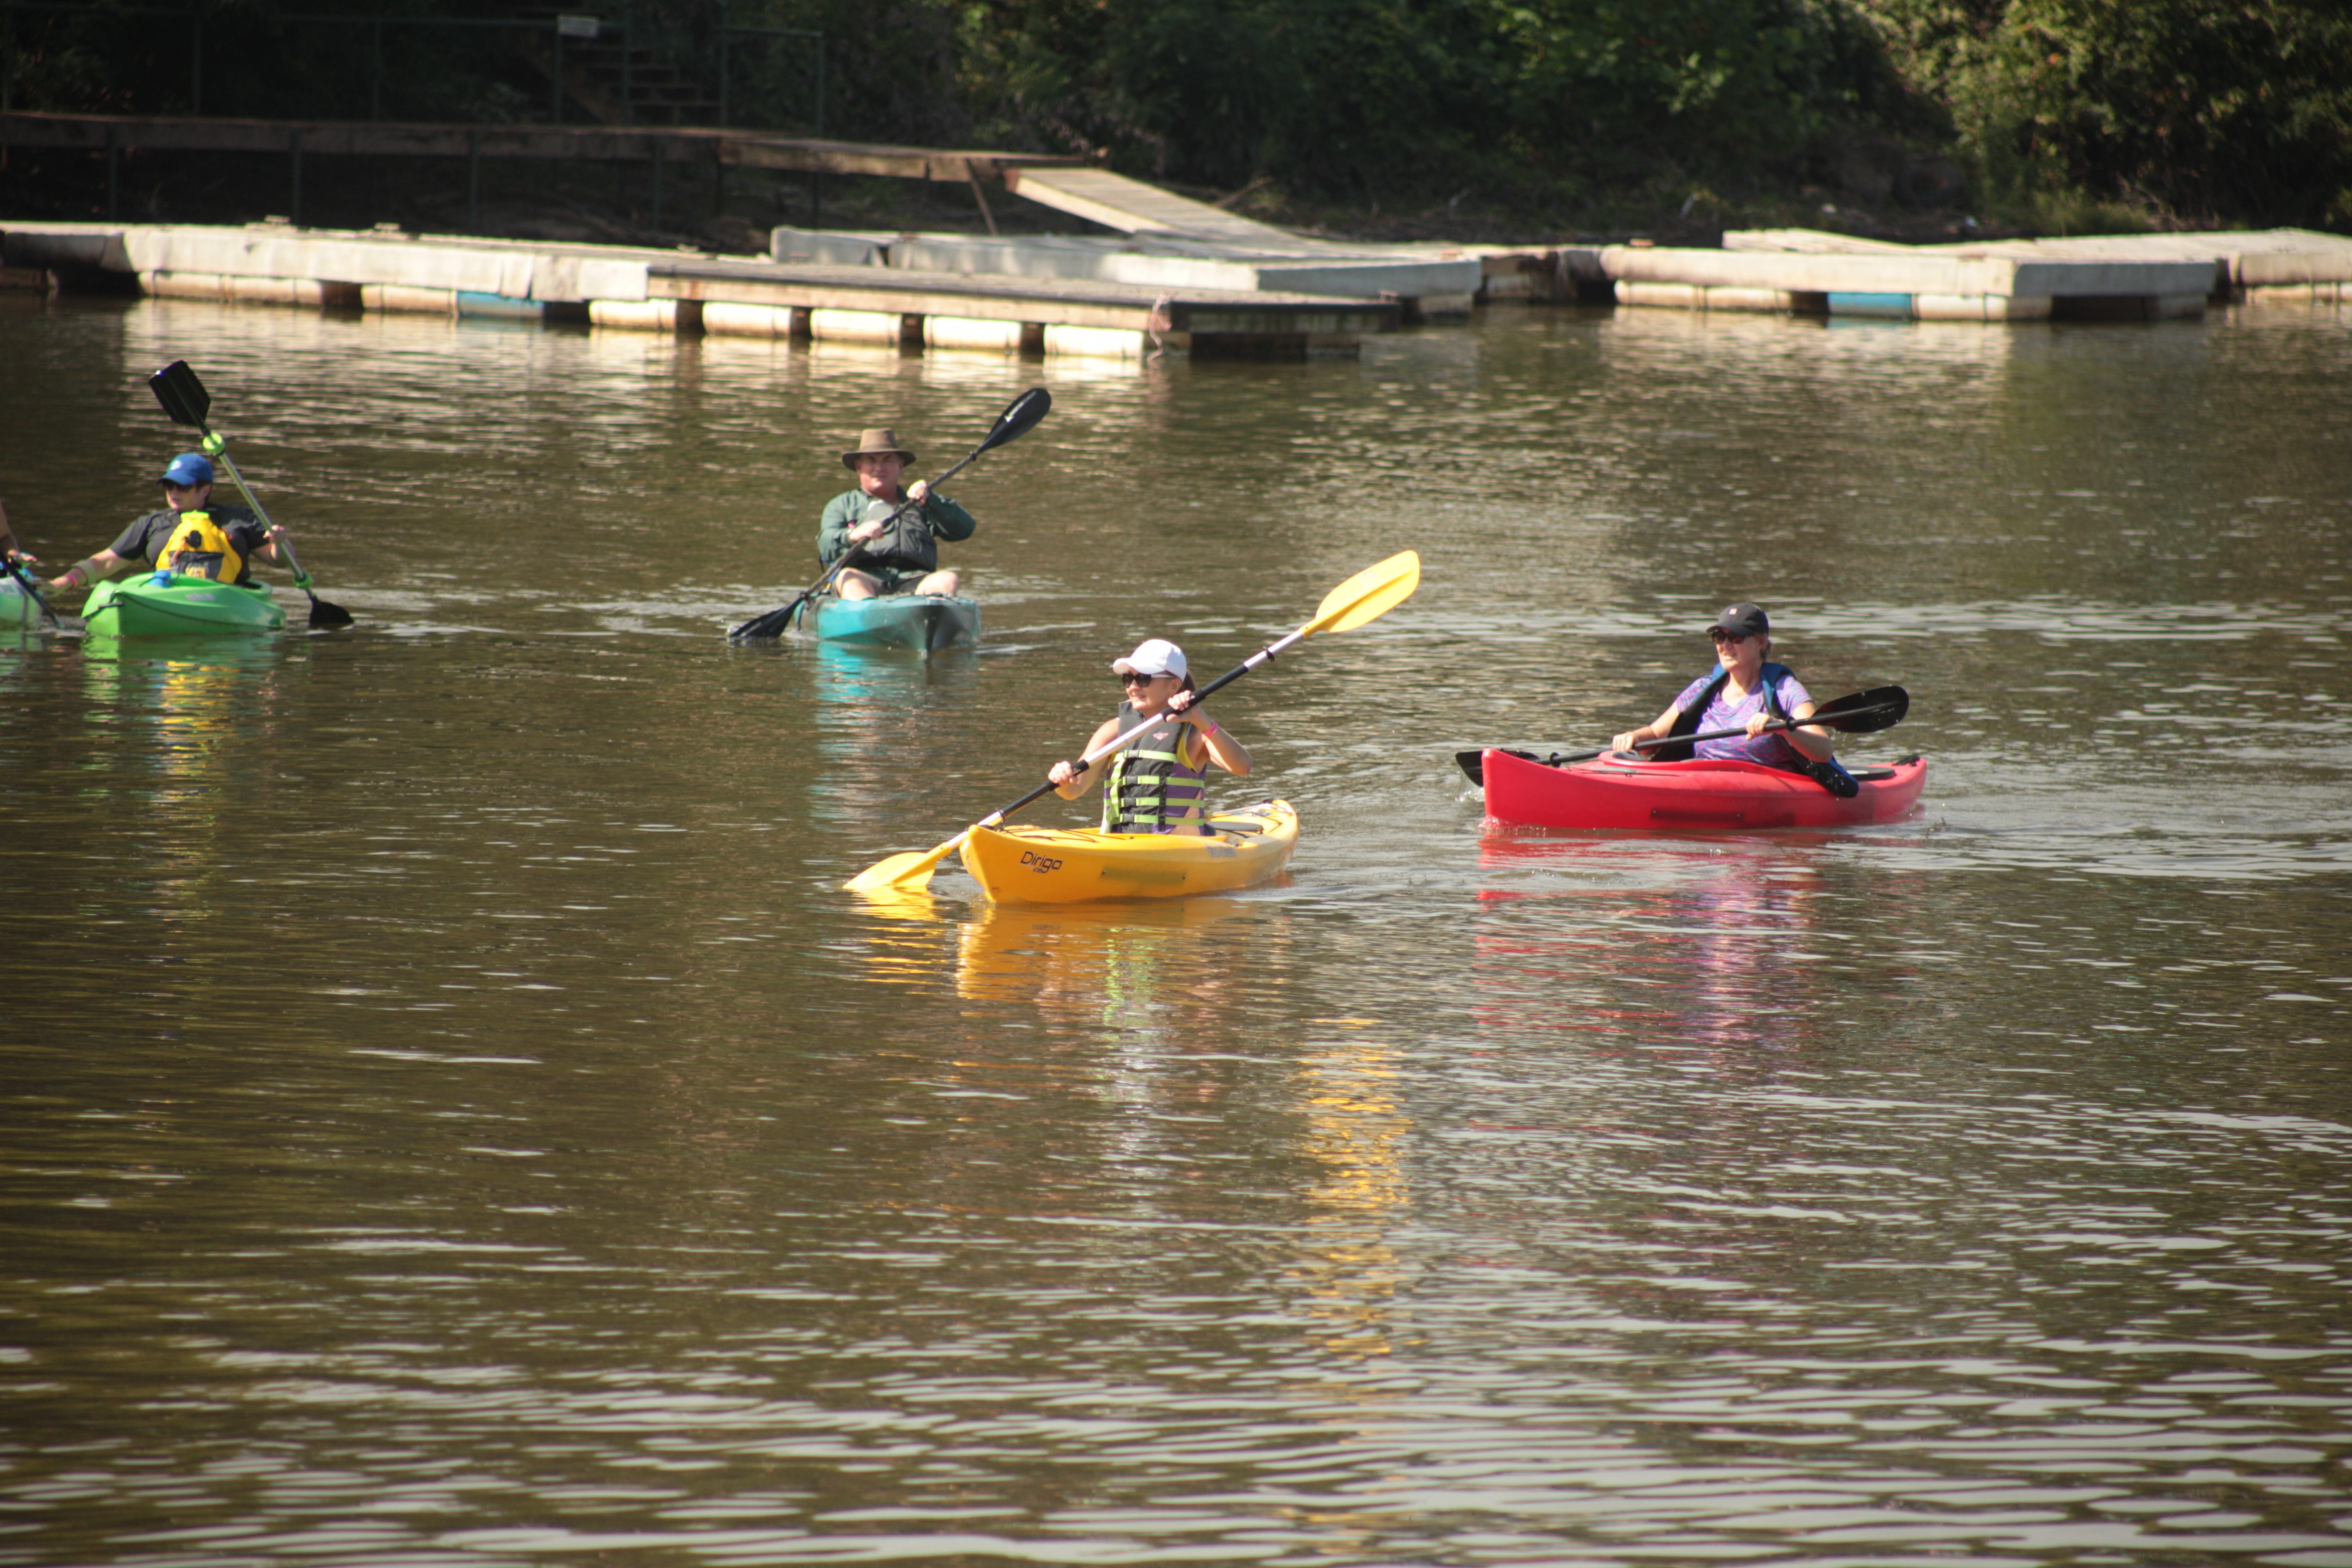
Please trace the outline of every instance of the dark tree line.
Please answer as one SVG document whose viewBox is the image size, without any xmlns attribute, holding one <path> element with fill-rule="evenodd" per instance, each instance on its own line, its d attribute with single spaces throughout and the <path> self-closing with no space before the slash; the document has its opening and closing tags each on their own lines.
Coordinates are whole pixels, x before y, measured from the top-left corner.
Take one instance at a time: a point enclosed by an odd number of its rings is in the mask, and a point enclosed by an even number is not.
<svg viewBox="0 0 2352 1568">
<path fill-rule="evenodd" d="M 2352 6 L 2344 0 L 632 0 L 639 30 L 712 68 L 721 25 L 802 27 L 824 33 L 827 132 L 863 139 L 1093 153 L 1138 175 L 1228 190 L 1261 180 L 1305 198 L 1527 203 L 1551 210 L 1631 192 L 1770 192 L 1821 178 L 1836 148 L 1859 137 L 1962 163 L 1980 202 L 2019 209 L 2063 199 L 2130 205 L 2157 221 L 2352 226 Z M 8 68 L 16 107 L 184 112 L 191 90 L 181 24 L 151 12 L 175 0 L 94 0 L 76 15 L 19 13 Z M 457 0 L 192 0 L 207 40 L 206 113 L 314 113 L 357 92 L 352 50 L 296 14 L 484 15 Z M 490 37 L 396 30 L 397 115 L 408 118 L 528 118 L 542 111 L 533 86 Z M 804 126 L 813 80 L 801 55 L 737 47 L 732 84 L 743 118 Z M 621 0 L 583 0 L 562 8 L 619 15 Z M 538 12 L 548 5 L 489 0 L 486 9 Z"/>
</svg>

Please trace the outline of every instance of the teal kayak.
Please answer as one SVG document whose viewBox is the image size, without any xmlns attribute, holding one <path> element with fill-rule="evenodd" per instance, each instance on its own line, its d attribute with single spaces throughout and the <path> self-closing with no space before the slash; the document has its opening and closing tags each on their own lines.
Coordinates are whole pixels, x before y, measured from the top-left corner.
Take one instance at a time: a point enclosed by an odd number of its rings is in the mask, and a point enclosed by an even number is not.
<svg viewBox="0 0 2352 1568">
<path fill-rule="evenodd" d="M 200 576 L 154 574 L 100 584 L 85 603 L 81 615 L 90 633 L 121 637 L 234 633 L 262 635 L 281 631 L 286 617 L 266 585 L 221 584 Z"/>
<path fill-rule="evenodd" d="M 819 639 L 929 653 L 978 642 L 982 612 L 976 602 L 964 597 L 905 594 L 862 599 L 844 599 L 827 594 L 810 599 L 802 618 L 807 631 Z"/>
</svg>

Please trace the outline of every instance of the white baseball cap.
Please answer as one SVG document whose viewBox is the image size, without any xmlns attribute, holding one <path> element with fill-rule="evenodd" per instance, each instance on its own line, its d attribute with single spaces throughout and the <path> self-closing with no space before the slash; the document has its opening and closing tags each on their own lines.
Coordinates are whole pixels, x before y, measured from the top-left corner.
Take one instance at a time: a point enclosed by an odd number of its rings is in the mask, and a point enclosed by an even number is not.
<svg viewBox="0 0 2352 1568">
<path fill-rule="evenodd" d="M 1151 638 L 1141 643 L 1128 657 L 1113 661 L 1111 668 L 1118 674 L 1170 675 L 1181 678 L 1186 674 L 1188 667 L 1185 655 L 1176 645 L 1164 639 Z"/>
</svg>

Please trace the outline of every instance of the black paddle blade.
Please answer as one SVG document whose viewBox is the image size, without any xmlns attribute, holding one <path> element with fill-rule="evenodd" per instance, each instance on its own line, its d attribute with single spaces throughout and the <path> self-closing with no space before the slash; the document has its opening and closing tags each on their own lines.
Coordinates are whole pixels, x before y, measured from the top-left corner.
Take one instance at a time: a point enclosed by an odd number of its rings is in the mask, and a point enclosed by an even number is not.
<svg viewBox="0 0 2352 1568">
<path fill-rule="evenodd" d="M 209 395 L 196 374 L 184 361 L 174 361 L 150 377 L 148 384 L 169 418 L 177 425 L 204 428 L 210 405 Z"/>
<path fill-rule="evenodd" d="M 1483 788 L 1483 759 L 1485 748 L 1459 752 L 1455 754 L 1457 764 L 1470 781 Z M 1508 755 L 1530 762 L 1544 761 L 1533 753 L 1505 748 L 1496 748 Z"/>
<path fill-rule="evenodd" d="M 1908 711 L 1908 691 L 1898 686 L 1888 686 L 1858 692 L 1819 705 L 1808 724 L 1828 721 L 1832 729 L 1849 733 L 1874 733 L 1899 724 Z"/>
<path fill-rule="evenodd" d="M 353 617 L 341 606 L 312 597 L 308 626 L 314 630 L 332 630 L 349 627 L 354 624 Z"/>
<path fill-rule="evenodd" d="M 796 598 L 791 603 L 746 621 L 730 632 L 730 640 L 777 637 L 788 630 L 793 616 L 803 602 L 803 598 Z"/>
<path fill-rule="evenodd" d="M 1042 420 L 1051 408 L 1051 394 L 1042 386 L 1025 391 L 1005 409 L 973 456 L 985 452 L 1015 440 Z"/>
</svg>

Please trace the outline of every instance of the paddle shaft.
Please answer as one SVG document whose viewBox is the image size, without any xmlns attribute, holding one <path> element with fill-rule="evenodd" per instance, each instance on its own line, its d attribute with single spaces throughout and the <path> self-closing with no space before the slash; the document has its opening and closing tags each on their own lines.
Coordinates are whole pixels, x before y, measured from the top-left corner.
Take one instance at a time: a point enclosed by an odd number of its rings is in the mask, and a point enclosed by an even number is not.
<svg viewBox="0 0 2352 1568">
<path fill-rule="evenodd" d="M 1875 706 L 1806 720 L 1773 721 L 1757 733 L 1768 733 L 1806 727 L 1828 729 L 1836 727 L 1841 721 L 1876 710 Z M 1750 732 L 1745 726 L 1680 736 L 1657 737 L 1635 742 L 1633 749 L 1639 751 L 1671 743 L 1696 742 L 1744 736 Z M 1559 757 L 1554 760 L 1560 765 L 1593 760 L 1609 754 L 1618 748 L 1610 747 Z"/>
</svg>

